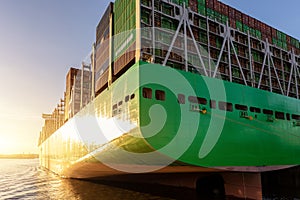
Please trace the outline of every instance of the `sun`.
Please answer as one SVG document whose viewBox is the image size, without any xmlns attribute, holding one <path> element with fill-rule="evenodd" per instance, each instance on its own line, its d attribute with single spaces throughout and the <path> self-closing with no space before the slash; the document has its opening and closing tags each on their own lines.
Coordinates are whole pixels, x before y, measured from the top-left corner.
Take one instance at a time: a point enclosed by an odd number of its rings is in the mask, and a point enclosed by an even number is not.
<svg viewBox="0 0 300 200">
<path fill-rule="evenodd" d="M 1 138 L 0 136 L 0 154 L 12 154 L 17 153 L 16 150 L 15 145 L 12 139 L 8 138 L 2 136 Z"/>
</svg>

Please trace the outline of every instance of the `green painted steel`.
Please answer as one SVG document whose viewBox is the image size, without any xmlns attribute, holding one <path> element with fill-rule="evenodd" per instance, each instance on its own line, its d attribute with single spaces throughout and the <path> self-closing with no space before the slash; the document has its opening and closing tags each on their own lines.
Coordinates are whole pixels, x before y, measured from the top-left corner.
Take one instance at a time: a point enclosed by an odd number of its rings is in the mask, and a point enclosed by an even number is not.
<svg viewBox="0 0 300 200">
<path fill-rule="evenodd" d="M 136 29 L 136 1 L 134 0 L 116 0 L 114 6 L 114 33 L 115 35 L 122 34 L 122 36 L 116 37 L 115 36 L 114 45 L 114 60 L 116 60 L 135 42 L 136 38 L 136 31 L 132 31 Z M 119 48 L 122 47 L 122 49 Z"/>
<path fill-rule="evenodd" d="M 41 166 L 45 167 L 58 174 L 77 177 L 77 163 L 98 163 L 105 162 L 113 164 L 144 165 L 151 166 L 155 165 L 163 167 L 165 159 L 173 158 L 173 163 L 184 166 L 188 165 L 210 167 L 223 167 L 296 165 L 300 165 L 300 118 L 287 120 L 285 113 L 300 115 L 300 104 L 299 100 L 242 85 L 203 76 L 155 64 L 140 62 L 134 65 L 118 79 L 114 82 L 110 88 L 105 90 L 77 114 L 39 146 Z M 121 133 L 113 132 L 105 133 L 114 136 L 110 141 L 105 137 L 101 138 L 100 126 L 102 130 L 118 130 L 110 126 L 115 125 L 122 127 L 122 123 L 129 123 L 134 126 L 130 131 Z M 262 109 L 266 109 L 283 113 L 283 116 L 258 113 L 248 110 L 251 106 Z M 133 159 L 132 155 L 145 155 L 149 153 L 156 153 L 150 160 Z M 222 102 L 232 103 L 232 107 L 221 106 Z M 93 125 L 93 119 L 97 128 L 92 130 L 86 123 Z M 145 93 L 143 88 L 152 89 L 151 95 Z M 216 107 L 211 109 L 210 103 L 212 95 L 215 102 L 211 104 Z M 126 97 L 134 95 L 131 99 L 126 101 Z M 195 99 L 191 94 L 201 98 L 201 100 Z M 124 156 L 124 152 L 127 152 L 131 156 Z M 230 111 L 219 109 L 227 107 Z M 94 137 L 99 138 L 95 144 Z M 247 110 L 240 109 L 247 106 Z M 179 93 L 182 98 L 177 98 Z M 105 120 L 101 123 L 96 121 Z M 236 104 L 240 107 L 238 111 Z"/>
<path fill-rule="evenodd" d="M 154 136 L 146 138 L 147 142 L 153 147 L 159 151 L 176 137 L 181 122 L 182 110 L 188 113 L 188 118 L 184 120 L 189 126 L 198 125 L 197 133 L 190 146 L 178 160 L 185 163 L 193 165 L 210 167 L 221 166 L 260 166 L 283 165 L 293 165 L 300 164 L 300 127 L 295 125 L 299 120 L 276 119 L 275 115 L 262 114 L 262 109 L 268 109 L 276 112 L 294 114 L 300 115 L 300 104 L 299 100 L 250 87 L 202 76 L 188 72 L 180 71 L 176 71 L 186 79 L 193 88 L 197 96 L 207 100 L 206 105 L 196 104 L 197 108 L 201 108 L 207 110 L 204 114 L 197 110 L 190 109 L 194 104 L 188 101 L 189 94 L 183 89 L 180 93 L 185 95 L 185 104 L 179 104 L 177 98 L 178 94 L 174 94 L 171 90 L 163 86 L 155 84 L 149 84 L 144 86 L 152 89 L 153 93 L 158 90 L 165 90 L 165 101 L 156 100 L 154 96 L 150 99 L 140 96 L 140 126 L 143 127 L 149 125 L 153 119 L 149 118 L 149 111 L 153 105 L 159 105 L 163 107 L 167 114 L 167 120 L 163 128 Z M 215 145 L 208 154 L 200 158 L 199 153 L 201 147 L 205 146 L 205 138 L 210 136 L 206 134 L 217 134 L 213 132 L 207 133 L 211 121 L 215 122 L 211 126 L 218 126 L 223 119 L 224 123 L 220 136 Z M 214 88 L 218 91 L 218 85 L 224 85 L 226 95 L 226 99 L 214 99 L 217 105 L 216 109 L 210 108 L 209 101 L 211 100 L 209 87 Z M 233 112 L 220 110 L 218 107 L 218 101 L 224 101 L 232 103 L 233 108 Z M 248 107 L 246 111 L 238 110 L 233 106 L 236 104 L 240 104 Z M 149 79 L 150 73 L 143 74 L 143 70 L 140 70 L 140 80 L 145 78 Z M 249 110 L 250 106 L 256 107 L 261 109 L 261 113 L 256 113 Z M 180 88 L 182 86 L 177 85 L 177 79 L 171 83 L 176 87 Z M 185 131 L 186 135 L 192 134 L 187 127 Z M 151 113 L 152 116 L 160 117 L 159 113 Z M 167 68 L 171 75 L 175 69 Z M 175 148 L 180 148 L 181 143 L 177 143 Z M 185 138 L 181 138 L 183 144 L 185 144 Z M 197 117 L 201 118 L 197 121 Z M 173 156 L 171 152 L 169 156 Z"/>
</svg>

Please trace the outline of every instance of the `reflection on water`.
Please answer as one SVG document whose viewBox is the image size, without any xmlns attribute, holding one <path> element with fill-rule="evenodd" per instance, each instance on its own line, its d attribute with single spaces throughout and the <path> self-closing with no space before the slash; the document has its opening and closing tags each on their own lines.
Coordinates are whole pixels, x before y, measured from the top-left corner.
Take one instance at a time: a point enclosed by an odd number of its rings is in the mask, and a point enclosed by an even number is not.
<svg viewBox="0 0 300 200">
<path fill-rule="evenodd" d="M 0 200 L 13 199 L 26 199 L 30 200 L 35 199 L 55 199 L 74 199 L 78 200 L 95 199 L 108 200 L 121 199 L 123 200 L 154 199 L 205 199 L 205 198 L 198 196 L 194 190 L 190 189 L 166 186 L 149 184 L 139 184 L 110 181 L 87 181 L 71 179 L 63 179 L 48 171 L 40 169 L 38 166 L 38 159 L 26 160 L 4 159 L 0 159 Z M 299 199 L 285 194 L 291 194 L 291 190 L 285 191 L 284 195 L 274 195 L 274 190 L 265 190 L 269 194 L 263 199 L 267 200 L 292 199 L 294 200 Z M 238 198 L 227 197 L 226 199 L 232 200 Z"/>
<path fill-rule="evenodd" d="M 92 181 L 86 181 L 71 179 L 63 179 L 48 171 L 43 170 L 38 168 L 38 159 L 28 160 L 12 160 L 0 159 L 0 199 L 70 199 L 99 199 L 103 200 L 120 199 L 128 200 L 137 199 L 181 199 L 179 194 L 176 196 L 175 190 L 170 187 L 158 186 L 149 188 L 139 185 L 121 183 Z M 193 190 L 189 191 L 177 191 L 181 194 L 190 195 L 190 199 L 196 199 L 196 196 Z M 184 195 L 181 195 L 185 200 Z M 167 194 L 171 192 L 171 195 Z"/>
</svg>

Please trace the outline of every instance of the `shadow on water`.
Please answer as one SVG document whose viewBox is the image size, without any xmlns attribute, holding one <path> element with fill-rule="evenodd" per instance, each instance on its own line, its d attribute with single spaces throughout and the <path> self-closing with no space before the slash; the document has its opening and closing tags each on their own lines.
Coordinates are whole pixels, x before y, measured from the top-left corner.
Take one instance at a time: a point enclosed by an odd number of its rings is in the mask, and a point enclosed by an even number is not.
<svg viewBox="0 0 300 200">
<path fill-rule="evenodd" d="M 297 167 L 294 167 L 282 170 L 267 172 L 262 173 L 261 177 L 262 179 L 263 193 L 264 199 L 268 200 L 271 199 L 285 199 L 300 200 L 300 166 L 295 166 Z"/>
<path fill-rule="evenodd" d="M 104 185 L 120 189 L 125 190 L 132 192 L 136 192 L 142 194 L 146 196 L 151 197 L 151 199 L 163 199 L 161 198 L 170 199 L 188 199 L 192 200 L 201 199 L 207 199 L 205 198 L 201 198 L 199 197 L 194 189 L 179 187 L 169 186 L 156 184 L 148 183 L 140 183 L 122 182 L 118 181 L 102 180 L 90 180 L 86 182 L 90 182 L 101 185 Z M 132 196 L 131 198 L 128 199 L 132 199 Z"/>
<path fill-rule="evenodd" d="M 217 197 L 199 195 L 195 189 L 182 187 L 164 185 L 155 183 L 136 182 L 128 181 L 124 181 L 124 176 L 122 181 L 118 180 L 114 178 L 110 179 L 84 180 L 72 179 L 71 183 L 72 185 L 72 189 L 76 191 L 80 194 L 80 199 L 90 199 L 94 198 L 107 199 L 122 199 L 126 200 L 139 199 L 162 199 L 191 200 L 238 200 L 241 198 L 230 197 L 232 196 L 223 197 L 225 196 Z M 93 192 L 94 196 L 90 196 Z M 88 193 L 86 188 L 88 188 Z"/>
</svg>

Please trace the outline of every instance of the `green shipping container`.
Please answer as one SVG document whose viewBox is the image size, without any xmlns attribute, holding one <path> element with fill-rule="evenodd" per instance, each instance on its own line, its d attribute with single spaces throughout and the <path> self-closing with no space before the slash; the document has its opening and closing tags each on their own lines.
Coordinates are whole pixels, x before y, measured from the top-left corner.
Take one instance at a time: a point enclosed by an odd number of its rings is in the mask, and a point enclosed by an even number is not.
<svg viewBox="0 0 300 200">
<path fill-rule="evenodd" d="M 236 26 L 237 30 L 242 31 L 243 31 L 243 26 L 242 22 L 238 21 L 236 21 Z"/>
<path fill-rule="evenodd" d="M 144 6 L 145 5 L 149 7 L 150 6 L 150 2 L 152 1 L 146 0 L 141 0 L 141 2 Z"/>
<path fill-rule="evenodd" d="M 179 0 L 179 4 L 182 5 L 183 5 L 184 2 L 187 8 L 189 5 L 189 0 Z"/>
<path fill-rule="evenodd" d="M 207 29 L 207 24 L 206 20 L 202 19 L 199 20 L 200 26 L 201 28 L 206 29 Z"/>
<path fill-rule="evenodd" d="M 164 28 L 174 30 L 176 30 L 177 27 L 175 25 L 172 21 L 172 20 L 168 18 L 162 17 L 161 21 L 162 23 L 161 22 L 161 27 Z"/>
<path fill-rule="evenodd" d="M 282 41 L 285 42 L 286 42 L 286 34 L 282 32 L 277 30 L 277 38 Z"/>
<path fill-rule="evenodd" d="M 219 13 L 215 11 L 214 14 L 216 20 L 220 22 L 222 22 L 222 14 Z"/>
<path fill-rule="evenodd" d="M 247 33 L 250 29 L 249 26 L 248 26 L 244 24 L 243 25 L 243 32 Z"/>
<path fill-rule="evenodd" d="M 198 13 L 202 15 L 206 16 L 206 6 L 204 5 L 198 4 Z"/>
<path fill-rule="evenodd" d="M 179 0 L 172 0 L 172 2 L 178 5 L 179 5 Z"/>
<path fill-rule="evenodd" d="M 116 59 L 122 55 L 127 49 L 130 46 L 134 43 L 136 39 L 135 36 L 135 32 L 127 32 L 127 31 L 136 29 L 136 1 L 134 0 L 117 0 L 115 1 L 114 12 L 115 15 L 114 20 L 114 30 L 116 35 L 122 33 L 122 37 L 116 37 L 115 41 L 114 42 L 114 59 Z M 127 45 L 123 47 L 125 48 L 120 49 L 124 43 Z M 144 16 L 144 20 L 145 18 L 147 16 Z"/>
<path fill-rule="evenodd" d="M 278 46 L 277 44 L 278 47 L 282 47 L 283 45 L 282 41 L 277 41 Z"/>
<path fill-rule="evenodd" d="M 206 0 L 198 0 L 198 5 L 202 5 L 205 6 L 206 4 Z"/>
<path fill-rule="evenodd" d="M 207 10 L 207 15 L 209 18 L 214 20 L 215 18 L 215 14 L 214 10 L 207 8 L 206 12 Z"/>
<path fill-rule="evenodd" d="M 222 15 L 222 23 L 225 24 L 226 24 L 228 20 L 228 16 L 224 15 Z"/>
<path fill-rule="evenodd" d="M 286 50 L 287 50 L 287 43 L 283 43 L 282 46 L 283 49 Z"/>
<path fill-rule="evenodd" d="M 171 15 L 173 10 L 173 7 L 172 6 L 168 4 L 162 3 L 161 10 L 162 8 L 162 13 L 169 15 Z"/>
<path fill-rule="evenodd" d="M 273 44 L 277 46 L 277 42 L 276 38 L 272 38 L 272 44 Z"/>
<path fill-rule="evenodd" d="M 259 40 L 260 39 L 262 38 L 262 34 L 261 33 L 259 30 L 255 30 L 256 32 L 256 36 Z"/>
</svg>

